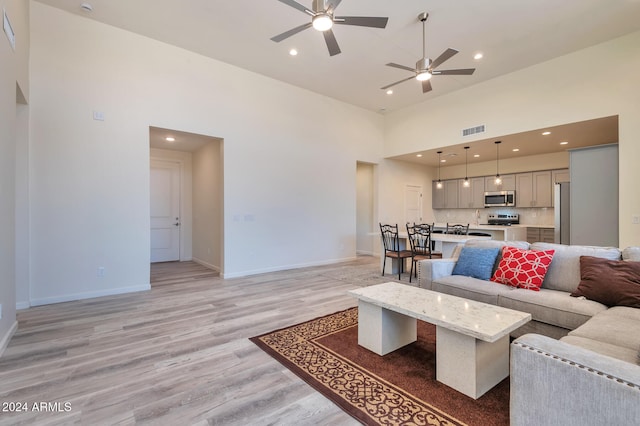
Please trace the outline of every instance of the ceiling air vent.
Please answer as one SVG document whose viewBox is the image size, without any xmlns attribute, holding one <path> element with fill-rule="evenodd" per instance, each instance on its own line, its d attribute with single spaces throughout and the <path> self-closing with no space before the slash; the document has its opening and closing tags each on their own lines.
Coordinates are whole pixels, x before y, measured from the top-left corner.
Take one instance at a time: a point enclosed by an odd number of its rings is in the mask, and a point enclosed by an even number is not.
<svg viewBox="0 0 640 426">
<path fill-rule="evenodd" d="M 477 126 L 465 129 L 462 130 L 462 135 L 463 137 L 485 132 L 485 125 L 481 125 Z"/>
</svg>

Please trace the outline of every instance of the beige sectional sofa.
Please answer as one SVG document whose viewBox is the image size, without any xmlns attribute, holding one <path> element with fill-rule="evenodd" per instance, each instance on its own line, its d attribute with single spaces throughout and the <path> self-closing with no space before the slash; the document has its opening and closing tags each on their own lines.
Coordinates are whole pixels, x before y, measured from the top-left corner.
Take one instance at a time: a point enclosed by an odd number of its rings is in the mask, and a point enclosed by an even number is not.
<svg viewBox="0 0 640 426">
<path fill-rule="evenodd" d="M 514 340 L 511 346 L 511 399 L 510 416 L 512 425 L 623 425 L 640 424 L 640 309 L 620 306 L 610 307 L 583 297 L 569 296 L 580 284 L 580 256 L 591 256 L 615 260 L 640 261 L 640 247 L 632 247 L 622 250 L 616 248 L 486 240 L 468 241 L 467 247 L 501 247 L 506 245 L 535 250 L 555 250 L 554 256 L 539 292 L 517 288 L 460 275 L 451 275 L 456 259 L 437 259 L 420 262 L 418 283 L 420 287 L 531 313 L 533 321 L 513 333 Z"/>
</svg>

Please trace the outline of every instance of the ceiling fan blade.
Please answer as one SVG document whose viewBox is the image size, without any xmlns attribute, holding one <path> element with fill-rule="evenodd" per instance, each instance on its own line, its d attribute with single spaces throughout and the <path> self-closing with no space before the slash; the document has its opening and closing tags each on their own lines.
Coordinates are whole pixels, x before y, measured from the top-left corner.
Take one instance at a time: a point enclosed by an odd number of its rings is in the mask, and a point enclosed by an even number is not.
<svg viewBox="0 0 640 426">
<path fill-rule="evenodd" d="M 432 90 L 431 80 L 426 80 L 424 81 L 422 81 L 422 89 L 423 93 L 426 93 Z"/>
<path fill-rule="evenodd" d="M 459 52 L 455 49 L 449 48 L 439 56 L 431 63 L 430 68 L 433 69 L 437 68 L 440 65 L 449 59 L 453 56 Z"/>
<path fill-rule="evenodd" d="M 310 16 L 315 16 L 315 13 L 304 6 L 292 0 L 277 0 L 302 12 L 308 14 L 312 15 Z"/>
<path fill-rule="evenodd" d="M 392 67 L 408 71 L 412 72 L 417 73 L 417 70 L 414 69 L 409 67 L 394 63 L 387 63 L 386 66 Z"/>
<path fill-rule="evenodd" d="M 471 75 L 474 73 L 475 69 L 454 69 L 452 70 L 441 70 L 439 71 L 435 70 L 431 73 L 434 75 Z"/>
<path fill-rule="evenodd" d="M 341 51 L 338 45 L 337 41 L 333 32 L 331 29 L 330 29 L 323 32 L 324 37 L 330 56 L 333 56 L 338 54 L 342 52 Z"/>
<path fill-rule="evenodd" d="M 280 42 L 302 31 L 311 27 L 312 23 L 310 22 L 297 27 L 296 27 L 281 34 L 275 36 L 270 39 L 275 42 Z"/>
<path fill-rule="evenodd" d="M 385 28 L 388 21 L 388 17 L 370 17 L 348 16 L 335 16 L 334 19 L 334 23 L 344 25 L 361 26 L 377 28 Z"/>
<path fill-rule="evenodd" d="M 415 76 L 411 76 L 411 77 L 406 78 L 393 83 L 388 85 L 381 88 L 383 90 L 385 90 L 392 87 L 396 85 L 404 82 L 415 78 Z"/>
<path fill-rule="evenodd" d="M 343 0 L 331 0 L 333 1 L 329 1 L 327 5 L 327 13 L 328 13 L 332 14 L 335 9 L 336 9 L 341 2 Z"/>
</svg>

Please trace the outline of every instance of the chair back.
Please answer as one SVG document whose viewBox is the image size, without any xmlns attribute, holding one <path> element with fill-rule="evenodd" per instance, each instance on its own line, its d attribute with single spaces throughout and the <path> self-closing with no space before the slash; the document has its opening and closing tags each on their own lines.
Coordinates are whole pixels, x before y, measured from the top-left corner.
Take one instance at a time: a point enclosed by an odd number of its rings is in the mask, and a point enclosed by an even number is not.
<svg viewBox="0 0 640 426">
<path fill-rule="evenodd" d="M 380 228 L 385 252 L 389 251 L 400 252 L 400 247 L 398 235 L 398 225 L 384 224 L 384 225 L 380 223 Z"/>
<path fill-rule="evenodd" d="M 432 229 L 431 225 L 425 224 L 417 224 L 411 225 L 407 223 L 407 230 L 411 251 L 413 255 L 422 255 L 429 256 L 431 253 L 431 233 Z"/>
<path fill-rule="evenodd" d="M 451 226 L 448 222 L 446 228 L 446 233 L 449 234 L 462 235 L 466 235 L 468 234 L 469 224 L 465 225 L 459 224 L 451 224 Z"/>
</svg>

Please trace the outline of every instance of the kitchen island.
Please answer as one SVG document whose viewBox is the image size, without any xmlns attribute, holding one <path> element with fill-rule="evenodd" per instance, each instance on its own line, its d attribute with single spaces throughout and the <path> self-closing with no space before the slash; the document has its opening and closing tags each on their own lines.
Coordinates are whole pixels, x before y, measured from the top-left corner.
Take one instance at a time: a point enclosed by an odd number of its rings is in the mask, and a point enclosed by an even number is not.
<svg viewBox="0 0 640 426">
<path fill-rule="evenodd" d="M 476 232 L 489 234 L 493 238 L 491 239 L 506 241 L 527 241 L 527 225 L 511 225 L 507 226 L 503 225 L 492 225 L 470 224 L 469 227 L 469 233 Z M 445 231 L 446 227 L 446 223 L 435 223 L 434 227 L 435 231 Z"/>
</svg>

